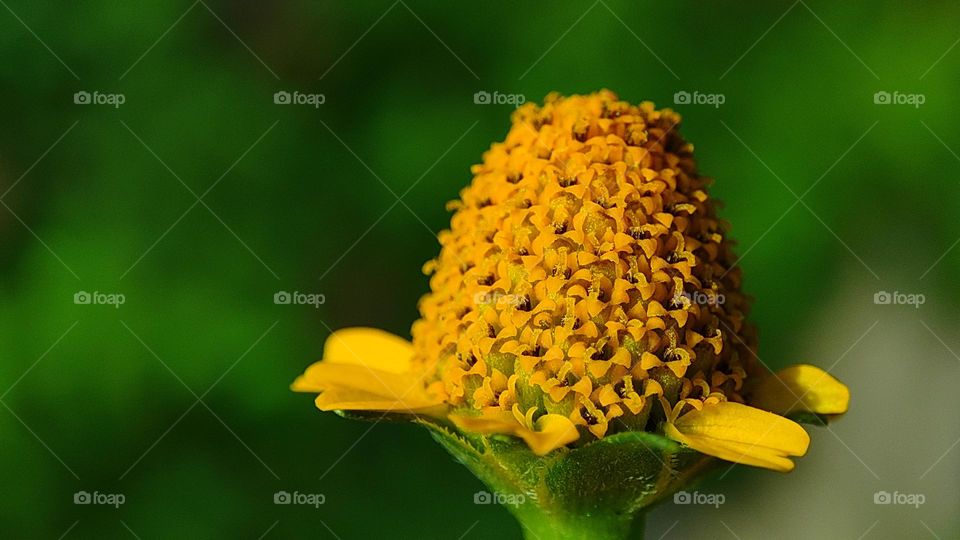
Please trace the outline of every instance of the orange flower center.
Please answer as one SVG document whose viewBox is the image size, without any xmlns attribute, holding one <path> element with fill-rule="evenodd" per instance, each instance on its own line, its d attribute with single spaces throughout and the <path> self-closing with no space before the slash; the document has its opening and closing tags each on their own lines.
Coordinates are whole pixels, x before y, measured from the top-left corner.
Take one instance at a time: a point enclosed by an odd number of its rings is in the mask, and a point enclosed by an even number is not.
<svg viewBox="0 0 960 540">
<path fill-rule="evenodd" d="M 756 335 L 745 321 L 748 308 L 723 222 L 717 219 L 707 188 L 710 181 L 697 173 L 691 146 L 676 133 L 680 117 L 669 109 L 657 112 L 649 102 L 634 106 L 604 91 L 587 96 L 549 96 L 542 108 L 530 103 L 516 110 L 508 137 L 485 153 L 483 163 L 473 167 L 474 180 L 449 207 L 454 210 L 450 230 L 442 232 L 440 257 L 426 264 L 432 290 L 420 302 L 421 317 L 413 326 L 416 367 L 430 374 L 430 387 L 455 408 L 515 410 L 531 419 L 547 413 L 560 413 L 597 437 L 617 431 L 654 429 L 664 414 L 650 412 L 661 396 L 672 405 L 685 400 L 742 400 L 739 394 L 746 376 L 758 370 L 752 358 Z"/>
</svg>

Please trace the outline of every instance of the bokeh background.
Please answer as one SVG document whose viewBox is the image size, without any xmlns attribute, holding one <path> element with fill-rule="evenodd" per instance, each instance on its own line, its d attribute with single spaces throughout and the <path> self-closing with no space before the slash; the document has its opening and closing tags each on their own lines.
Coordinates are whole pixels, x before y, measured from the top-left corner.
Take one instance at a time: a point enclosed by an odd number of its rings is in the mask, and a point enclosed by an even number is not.
<svg viewBox="0 0 960 540">
<path fill-rule="evenodd" d="M 550 91 L 573 93 L 608 87 L 630 101 L 650 100 L 684 114 L 683 134 L 696 145 L 701 171 L 716 178 L 713 194 L 725 201 L 761 334 L 761 359 L 773 368 L 801 361 L 819 364 L 849 384 L 854 395 L 851 413 L 828 430 L 813 430 L 811 452 L 790 476 L 744 468 L 723 471 L 697 489 L 725 496 L 720 507 L 667 504 L 650 514 L 649 538 L 960 538 L 960 414 L 956 404 L 959 358 L 960 168 L 958 5 L 950 2 L 637 2 L 602 0 L 594 2 L 248 1 L 46 3 L 2 0 L 0 11 L 0 244 L 0 536 L 7 538 L 517 538 L 520 531 L 504 508 L 472 502 L 482 485 L 415 426 L 355 423 L 314 410 L 310 396 L 291 394 L 287 386 L 319 353 L 334 328 L 367 324 L 406 336 L 428 282 L 419 269 L 439 249 L 434 235 L 449 223 L 444 206 L 470 179 L 469 166 L 506 133 L 511 106 L 474 103 L 479 90 L 540 100 Z M 325 494 L 323 506 L 275 505 L 277 491 Z M 274 104 L 277 91 L 324 94 L 322 106 Z M 278 290 L 325 295 L 320 306 L 274 304 Z M 124 496 L 120 507 L 73 504 L 81 491 Z M 79 291 L 124 295 L 122 306 L 75 304 Z M 123 95 L 122 106 L 74 103 L 80 91 Z M 876 492 L 923 495 L 923 505 L 875 504 Z M 924 296 L 922 305 L 875 304 L 882 291 Z M 723 105 L 674 103 L 681 91 L 723 96 Z M 889 92 L 892 103 L 876 103 L 876 92 Z"/>
</svg>

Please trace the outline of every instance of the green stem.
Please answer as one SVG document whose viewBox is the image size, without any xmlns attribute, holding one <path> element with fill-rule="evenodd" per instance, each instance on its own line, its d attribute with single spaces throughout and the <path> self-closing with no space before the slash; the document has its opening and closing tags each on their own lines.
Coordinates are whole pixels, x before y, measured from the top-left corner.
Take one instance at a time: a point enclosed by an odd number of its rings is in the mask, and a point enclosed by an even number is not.
<svg viewBox="0 0 960 540">
<path fill-rule="evenodd" d="M 525 540 L 644 540 L 644 513 L 634 516 L 549 514 L 538 507 L 518 507 L 513 513 L 521 523 Z"/>
</svg>

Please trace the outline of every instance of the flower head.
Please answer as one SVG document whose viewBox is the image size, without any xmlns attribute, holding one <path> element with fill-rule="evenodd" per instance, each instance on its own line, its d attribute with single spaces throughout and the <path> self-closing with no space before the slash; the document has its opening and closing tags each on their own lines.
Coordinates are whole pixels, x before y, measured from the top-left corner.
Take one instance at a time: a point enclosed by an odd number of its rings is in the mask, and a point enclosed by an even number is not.
<svg viewBox="0 0 960 540">
<path fill-rule="evenodd" d="M 708 400 L 741 402 L 744 378 L 757 371 L 750 349 L 755 343 L 752 330 L 744 323 L 748 305 L 725 231 L 707 191 L 709 180 L 697 174 L 690 146 L 675 131 L 681 118 L 670 110 L 658 111 L 649 102 L 633 107 L 608 91 L 586 96 L 549 96 L 542 107 L 530 104 L 517 110 L 505 141 L 495 144 L 473 170 L 474 180 L 454 203 L 451 230 L 441 235 L 441 254 L 426 267 L 432 273 L 431 292 L 420 303 L 422 318 L 413 325 L 414 363 L 430 375 L 431 388 L 456 410 L 485 412 L 520 410 L 524 416 L 560 415 L 569 420 L 586 441 L 620 431 L 654 429 L 663 416 L 650 415 L 660 396 L 699 407 Z"/>
<path fill-rule="evenodd" d="M 468 436 L 503 435 L 523 440 L 537 456 L 565 447 L 579 448 L 623 432 L 641 432 L 672 439 L 684 447 L 722 459 L 785 471 L 794 468 L 789 457 L 803 455 L 810 440 L 802 427 L 780 414 L 839 414 L 847 410 L 847 388 L 818 368 L 802 365 L 773 376 L 756 359 L 756 333 L 746 319 L 749 308 L 726 223 L 716 217 L 716 204 L 708 192 L 711 181 L 697 172 L 692 146 L 678 134 L 679 115 L 668 109 L 658 111 L 648 102 L 633 106 L 606 90 L 594 94 L 564 97 L 552 93 L 541 107 L 530 103 L 517 109 L 505 141 L 494 144 L 472 171 L 475 178 L 448 207 L 454 211 L 449 230 L 440 234 L 441 252 L 423 268 L 430 276 L 430 291 L 419 303 L 421 317 L 412 326 L 413 344 L 375 330 L 351 329 L 331 335 L 322 361 L 310 367 L 294 386 L 297 390 L 317 392 L 320 409 L 381 411 L 429 417 Z"/>
</svg>

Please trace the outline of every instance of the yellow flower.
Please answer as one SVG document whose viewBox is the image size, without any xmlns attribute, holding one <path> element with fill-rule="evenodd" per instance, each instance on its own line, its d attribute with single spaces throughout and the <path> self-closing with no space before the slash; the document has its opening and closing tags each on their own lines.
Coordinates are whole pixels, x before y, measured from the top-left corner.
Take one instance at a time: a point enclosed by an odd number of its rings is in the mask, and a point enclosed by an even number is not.
<svg viewBox="0 0 960 540">
<path fill-rule="evenodd" d="M 718 219 L 708 191 L 710 180 L 697 172 L 690 146 L 677 133 L 680 116 L 668 109 L 657 111 L 650 102 L 631 106 L 608 91 L 582 96 L 548 96 L 543 107 L 528 103 L 516 111 L 506 140 L 494 144 L 472 171 L 475 179 L 449 207 L 454 211 L 450 229 L 440 234 L 440 256 L 425 265 L 432 289 L 419 303 L 421 317 L 412 326 L 413 343 L 372 328 L 336 331 L 327 342 L 323 358 L 294 382 L 294 390 L 319 393 L 316 403 L 321 410 L 377 411 L 426 417 L 470 435 L 518 437 L 538 456 L 565 447 L 579 447 L 620 432 L 658 433 L 702 453 L 734 462 L 788 472 L 794 467 L 791 457 L 804 455 L 810 440 L 804 429 L 785 416 L 803 413 L 827 416 L 845 413 L 849 399 L 848 388 L 818 368 L 802 364 L 773 375 L 756 361 L 756 333 L 746 319 L 749 307 L 731 249 L 727 224 Z"/>
</svg>

